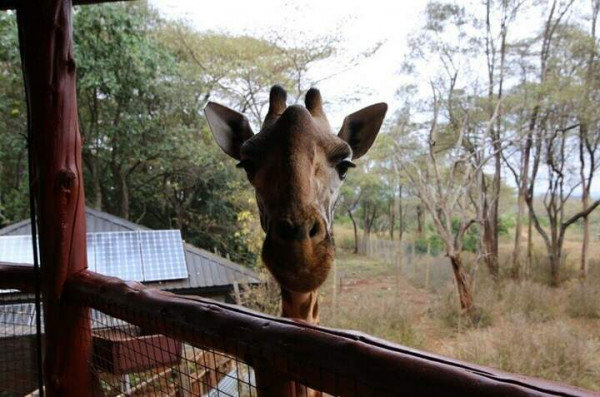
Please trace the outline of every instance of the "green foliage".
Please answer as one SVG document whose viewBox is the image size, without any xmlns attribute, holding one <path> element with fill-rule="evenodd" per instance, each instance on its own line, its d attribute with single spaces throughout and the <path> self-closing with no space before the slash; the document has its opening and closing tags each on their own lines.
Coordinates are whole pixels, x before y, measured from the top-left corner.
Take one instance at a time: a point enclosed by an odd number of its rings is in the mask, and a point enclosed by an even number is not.
<svg viewBox="0 0 600 397">
<path fill-rule="evenodd" d="M 254 265 L 258 251 L 255 205 L 243 177 L 215 145 L 202 114 L 202 109 L 213 88 L 218 74 L 240 72 L 235 49 L 243 48 L 250 53 L 271 45 L 258 40 L 250 47 L 247 39 L 210 34 L 202 35 L 177 24 L 164 21 L 144 3 L 94 6 L 82 8 L 76 14 L 74 23 L 78 78 L 79 112 L 84 143 L 84 156 L 87 197 L 91 205 L 139 222 L 153 228 L 179 228 L 187 242 L 231 256 L 232 260 Z M 194 57 L 195 52 L 212 54 L 215 64 L 204 70 Z M 194 53 L 186 50 L 183 44 L 193 45 Z M 218 48 L 221 54 L 207 52 Z M 218 56 L 228 51 L 230 56 Z"/>
<path fill-rule="evenodd" d="M 428 253 L 428 249 L 431 255 L 437 256 L 444 252 L 444 243 L 437 233 L 429 233 L 427 237 L 423 236 L 419 237 L 415 240 L 415 250 L 417 253 L 424 254 Z"/>
<path fill-rule="evenodd" d="M 153 228 L 179 228 L 187 242 L 231 256 L 233 260 L 254 266 L 260 247 L 260 233 L 255 202 L 250 186 L 243 175 L 215 144 L 201 111 L 210 95 L 244 112 L 258 125 L 267 100 L 269 86 L 278 83 L 303 89 L 308 84 L 304 77 L 310 64 L 331 55 L 335 51 L 331 41 L 318 41 L 282 48 L 280 41 L 215 33 L 199 33 L 183 23 L 164 20 L 145 2 L 139 3 L 91 5 L 77 9 L 74 14 L 74 37 L 78 84 L 77 88 L 79 124 L 83 140 L 84 173 L 87 204 Z M 20 69 L 15 14 L 0 13 L 0 115 L 0 223 L 0 227 L 27 217 L 27 160 L 25 148 L 25 107 Z"/>
<path fill-rule="evenodd" d="M 0 226 L 4 226 L 22 219 L 28 215 L 28 174 L 26 144 L 26 106 L 24 98 L 23 85 L 20 69 L 16 23 L 16 14 L 3 11 L 0 15 L 0 93 L 0 141 Z"/>
<path fill-rule="evenodd" d="M 516 224 L 516 220 L 514 215 L 512 214 L 506 214 L 508 215 L 503 215 L 499 217 L 498 224 L 498 235 L 501 236 L 508 235 L 510 230 L 514 229 Z"/>
</svg>

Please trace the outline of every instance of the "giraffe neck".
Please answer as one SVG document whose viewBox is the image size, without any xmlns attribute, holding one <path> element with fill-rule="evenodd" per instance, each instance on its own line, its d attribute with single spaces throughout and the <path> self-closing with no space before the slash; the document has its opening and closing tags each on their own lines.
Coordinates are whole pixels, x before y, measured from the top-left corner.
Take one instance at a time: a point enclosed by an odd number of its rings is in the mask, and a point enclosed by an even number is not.
<svg viewBox="0 0 600 397">
<path fill-rule="evenodd" d="M 307 293 L 300 293 L 291 291 L 281 288 L 282 304 L 282 317 L 305 321 L 311 324 L 319 324 L 318 289 Z M 303 385 L 297 382 L 292 382 L 292 386 L 291 390 L 295 392 L 292 396 L 299 397 L 323 397 L 323 393 L 310 389 Z"/>
<path fill-rule="evenodd" d="M 281 289 L 282 301 L 282 317 L 302 320 L 312 324 L 319 324 L 318 290 L 316 290 L 306 293 L 293 292 L 283 288 Z"/>
</svg>

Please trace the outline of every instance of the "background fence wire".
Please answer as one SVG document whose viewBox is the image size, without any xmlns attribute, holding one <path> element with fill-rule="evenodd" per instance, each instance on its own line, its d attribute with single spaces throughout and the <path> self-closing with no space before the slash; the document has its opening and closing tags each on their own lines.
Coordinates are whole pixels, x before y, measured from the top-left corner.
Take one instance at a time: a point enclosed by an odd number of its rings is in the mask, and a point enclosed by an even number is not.
<svg viewBox="0 0 600 397">
<path fill-rule="evenodd" d="M 258 396 L 253 368 L 231 355 L 223 354 L 205 347 L 192 346 L 184 341 L 174 339 L 161 334 L 154 334 L 98 311 L 92 309 L 89 313 L 92 329 L 92 342 L 93 350 L 89 363 L 98 382 L 94 387 L 94 395 L 111 396 L 174 396 L 243 397 Z"/>
<path fill-rule="evenodd" d="M 21 299 L 13 293 L 6 291 L 0 291 L 0 397 L 24 396 L 36 392 L 38 388 L 38 377 L 36 332 L 35 307 L 31 300 Z"/>
</svg>

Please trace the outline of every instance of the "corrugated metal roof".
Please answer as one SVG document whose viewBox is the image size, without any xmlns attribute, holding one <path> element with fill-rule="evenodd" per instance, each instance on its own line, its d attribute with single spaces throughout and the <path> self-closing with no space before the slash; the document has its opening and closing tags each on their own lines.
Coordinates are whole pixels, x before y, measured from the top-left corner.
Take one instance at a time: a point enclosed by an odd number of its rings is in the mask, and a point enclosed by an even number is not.
<svg viewBox="0 0 600 397">
<path fill-rule="evenodd" d="M 212 288 L 217 287 L 226 287 L 231 285 L 235 282 L 242 284 L 247 283 L 256 283 L 260 282 L 255 272 L 229 260 L 204 250 L 185 243 L 184 248 L 189 277 L 181 280 L 174 280 L 145 284 L 156 286 L 162 289 L 170 290 Z M 106 213 L 89 208 L 86 208 L 87 231 L 91 233 L 145 230 L 151 230 L 146 227 Z M 31 234 L 30 220 L 25 220 L 0 229 L 0 236 L 19 235 L 27 235 Z"/>
<path fill-rule="evenodd" d="M 34 303 L 3 304 L 0 304 L 0 338 L 27 335 L 31 335 L 36 333 L 36 311 Z M 90 312 L 91 328 L 95 329 L 110 328 L 116 326 L 129 326 L 127 322 L 120 320 L 98 310 L 92 309 Z M 42 332 L 44 332 L 43 310 L 42 312 Z"/>
</svg>

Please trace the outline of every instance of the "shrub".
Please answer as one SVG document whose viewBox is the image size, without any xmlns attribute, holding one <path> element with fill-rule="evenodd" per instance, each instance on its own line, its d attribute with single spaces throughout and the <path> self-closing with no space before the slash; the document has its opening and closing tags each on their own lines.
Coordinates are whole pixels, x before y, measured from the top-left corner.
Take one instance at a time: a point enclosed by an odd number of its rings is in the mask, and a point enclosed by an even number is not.
<svg viewBox="0 0 600 397">
<path fill-rule="evenodd" d="M 516 224 L 515 214 L 510 214 L 508 215 L 504 215 L 499 217 L 498 228 L 498 232 L 499 236 L 508 235 L 509 231 L 509 230 L 513 230 L 515 228 Z"/>
<path fill-rule="evenodd" d="M 555 288 L 529 281 L 525 281 L 518 283 L 507 283 L 501 290 L 503 311 L 510 315 L 521 315 L 527 319 L 534 322 L 546 322 L 557 317 L 560 306 L 560 298 L 557 294 Z"/>
<path fill-rule="evenodd" d="M 428 248 L 428 243 L 430 246 L 430 253 L 432 256 L 436 256 L 442 253 L 444 249 L 444 244 L 441 238 L 436 234 L 432 234 L 427 237 L 420 237 L 416 239 L 414 243 L 415 251 L 420 254 L 427 254 Z"/>
<path fill-rule="evenodd" d="M 241 305 L 254 310 L 267 314 L 277 316 L 281 315 L 281 289 L 269 273 L 263 267 L 261 272 L 258 274 L 262 283 L 255 286 L 251 286 L 240 291 Z"/>
<path fill-rule="evenodd" d="M 461 332 L 467 329 L 474 328 L 484 328 L 492 324 L 492 314 L 486 307 L 479 305 L 475 306 L 471 313 L 465 314 L 461 311 L 456 293 L 452 288 L 439 294 L 433 302 L 428 310 L 428 314 L 432 319 L 439 320 L 442 324 L 448 328 Z M 475 300 L 476 304 L 479 301 Z"/>
</svg>

